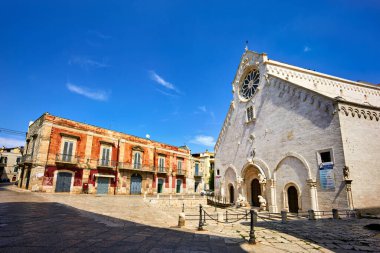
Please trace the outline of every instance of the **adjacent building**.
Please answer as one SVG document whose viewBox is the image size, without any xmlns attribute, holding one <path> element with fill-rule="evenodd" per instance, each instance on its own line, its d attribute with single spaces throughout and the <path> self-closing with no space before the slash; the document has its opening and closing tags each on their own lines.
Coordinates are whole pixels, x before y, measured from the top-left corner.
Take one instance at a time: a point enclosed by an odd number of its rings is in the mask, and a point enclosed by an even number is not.
<svg viewBox="0 0 380 253">
<path fill-rule="evenodd" d="M 194 192 L 200 193 L 201 192 L 206 190 L 210 190 L 210 184 L 209 186 L 210 178 L 210 177 L 214 168 L 214 153 L 207 150 L 205 152 L 199 153 L 193 153 L 191 156 L 191 170 L 190 177 L 193 178 L 194 182 Z"/>
<path fill-rule="evenodd" d="M 380 142 L 380 86 L 348 80 L 268 59 L 265 53 L 260 54 L 247 50 L 242 57 L 232 84 L 233 98 L 215 147 L 215 182 L 218 193 L 226 197 L 232 202 L 245 202 L 253 206 L 260 206 L 259 194 L 265 199 L 269 211 L 278 212 L 284 209 L 292 212 L 307 211 L 308 209 L 319 210 L 366 208 L 379 208 L 380 181 L 380 162 L 379 158 Z"/>
<path fill-rule="evenodd" d="M 17 178 L 19 166 L 21 159 L 23 148 L 24 147 L 17 147 L 9 148 L 3 147 L 1 148 L 0 149 L 0 182 L 13 182 L 17 181 L 18 178 Z"/>
<path fill-rule="evenodd" d="M 190 150 L 184 147 L 178 147 L 135 136 L 82 123 L 45 113 L 29 126 L 27 135 L 25 153 L 22 157 L 20 165 L 22 169 L 18 186 L 32 191 L 53 192 L 90 193 L 105 194 L 128 194 L 187 193 L 191 158 Z"/>
</svg>

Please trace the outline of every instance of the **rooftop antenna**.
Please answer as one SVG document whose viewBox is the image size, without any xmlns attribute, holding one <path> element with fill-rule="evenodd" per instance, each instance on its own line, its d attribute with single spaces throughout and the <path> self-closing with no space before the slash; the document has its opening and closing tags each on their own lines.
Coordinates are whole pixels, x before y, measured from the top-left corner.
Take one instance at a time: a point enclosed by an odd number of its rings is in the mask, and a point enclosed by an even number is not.
<svg viewBox="0 0 380 253">
<path fill-rule="evenodd" d="M 245 47 L 245 51 L 248 51 L 248 39 L 245 44 L 246 44 Z"/>
</svg>

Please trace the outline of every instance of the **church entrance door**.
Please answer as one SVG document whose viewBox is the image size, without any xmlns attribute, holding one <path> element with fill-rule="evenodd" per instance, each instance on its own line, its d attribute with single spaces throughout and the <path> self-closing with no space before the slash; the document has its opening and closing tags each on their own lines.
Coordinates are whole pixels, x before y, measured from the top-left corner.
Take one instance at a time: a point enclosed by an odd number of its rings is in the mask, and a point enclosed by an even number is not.
<svg viewBox="0 0 380 253">
<path fill-rule="evenodd" d="M 232 184 L 231 186 L 230 184 L 229 189 L 230 203 L 234 203 L 234 188 Z"/>
<path fill-rule="evenodd" d="M 294 213 L 298 213 L 299 206 L 298 205 L 298 194 L 297 190 L 294 186 L 290 186 L 287 191 L 288 197 L 288 202 L 289 212 Z"/>
<path fill-rule="evenodd" d="M 260 205 L 258 196 L 261 195 L 261 189 L 260 184 L 258 179 L 253 179 L 251 183 L 251 197 L 252 205 L 256 207 L 259 207 Z"/>
</svg>

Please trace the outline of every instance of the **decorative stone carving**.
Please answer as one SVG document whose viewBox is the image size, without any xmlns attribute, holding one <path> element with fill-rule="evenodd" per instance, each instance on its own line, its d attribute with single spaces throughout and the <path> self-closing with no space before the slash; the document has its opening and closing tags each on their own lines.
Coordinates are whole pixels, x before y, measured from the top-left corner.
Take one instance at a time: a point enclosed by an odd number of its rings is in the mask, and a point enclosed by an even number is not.
<svg viewBox="0 0 380 253">
<path fill-rule="evenodd" d="M 246 199 L 243 195 L 239 193 L 236 204 L 237 204 L 238 207 L 246 207 L 248 203 L 247 203 Z"/>
<path fill-rule="evenodd" d="M 266 183 L 266 179 L 264 175 L 260 173 L 261 174 L 258 174 L 259 179 L 259 183 L 261 184 L 265 184 Z"/>
<path fill-rule="evenodd" d="M 260 206 L 260 211 L 265 211 L 267 206 L 267 202 L 263 196 L 259 195 L 258 195 Z"/>
<path fill-rule="evenodd" d="M 344 166 L 343 169 L 343 174 L 344 180 L 348 180 L 349 178 L 349 167 L 348 166 Z"/>
</svg>

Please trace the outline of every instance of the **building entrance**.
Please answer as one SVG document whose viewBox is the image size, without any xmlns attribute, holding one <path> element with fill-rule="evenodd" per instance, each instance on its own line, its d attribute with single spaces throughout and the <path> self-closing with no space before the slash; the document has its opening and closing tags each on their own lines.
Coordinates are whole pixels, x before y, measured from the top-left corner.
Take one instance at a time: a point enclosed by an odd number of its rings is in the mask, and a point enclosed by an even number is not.
<svg viewBox="0 0 380 253">
<path fill-rule="evenodd" d="M 233 185 L 230 185 L 229 187 L 229 191 L 230 203 L 234 203 L 234 189 Z"/>
<path fill-rule="evenodd" d="M 294 213 L 298 213 L 299 206 L 298 205 L 298 194 L 297 190 L 294 186 L 290 186 L 287 191 L 288 198 L 288 202 L 289 212 Z"/>
<path fill-rule="evenodd" d="M 260 205 L 258 196 L 261 195 L 261 189 L 260 184 L 258 179 L 253 179 L 251 183 L 251 198 L 252 206 L 259 207 Z"/>
</svg>

